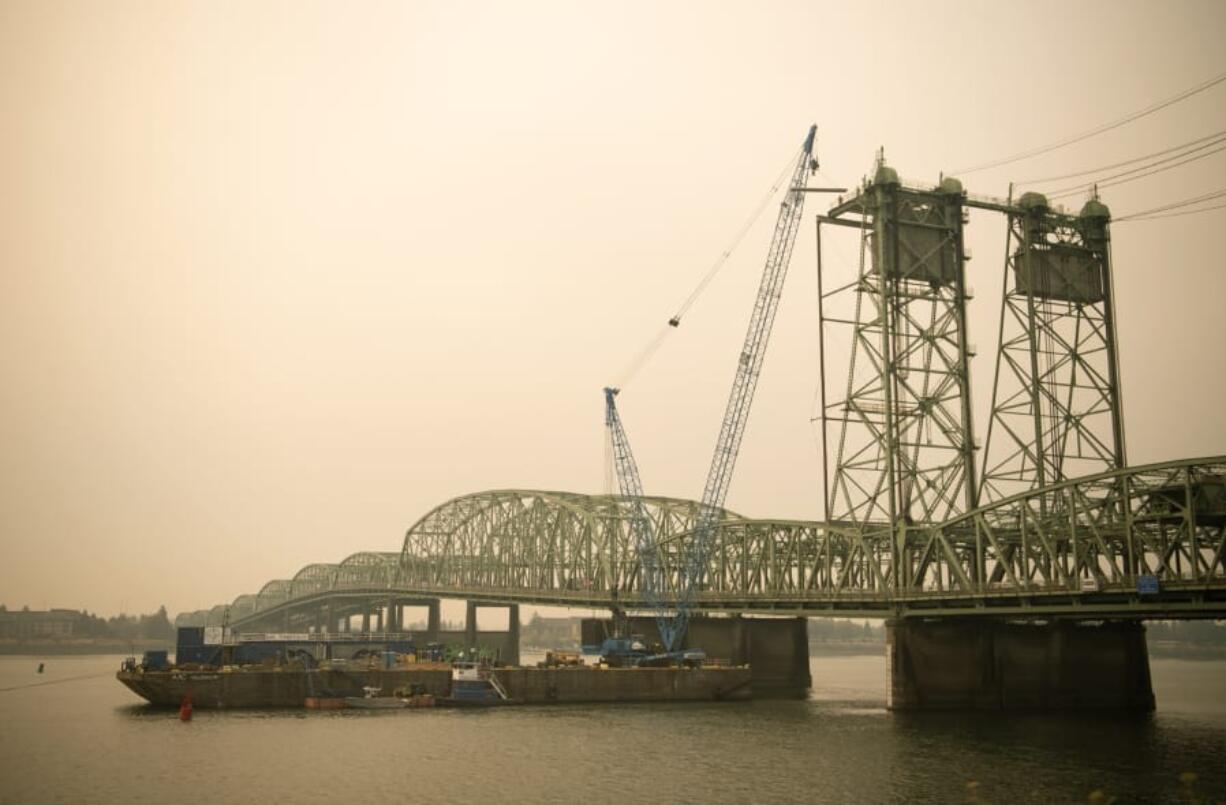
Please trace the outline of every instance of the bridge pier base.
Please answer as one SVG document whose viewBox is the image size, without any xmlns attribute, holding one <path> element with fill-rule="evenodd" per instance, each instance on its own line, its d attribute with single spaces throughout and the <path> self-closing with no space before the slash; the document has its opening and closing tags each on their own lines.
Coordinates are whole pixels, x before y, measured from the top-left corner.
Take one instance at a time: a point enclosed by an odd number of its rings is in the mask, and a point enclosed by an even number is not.
<svg viewBox="0 0 1226 805">
<path fill-rule="evenodd" d="M 441 627 L 441 608 L 440 599 L 431 599 L 428 603 L 426 639 L 427 643 L 439 642 L 439 634 Z"/>
<path fill-rule="evenodd" d="M 749 665 L 751 669 L 752 695 L 756 698 L 806 698 L 811 685 L 808 646 L 807 619 L 802 617 L 695 617 L 690 620 L 680 648 L 702 649 L 709 659 L 727 662 L 732 665 Z M 612 620 L 589 618 L 581 622 L 582 644 L 599 645 L 613 630 Z M 628 627 L 632 634 L 641 636 L 648 645 L 660 644 L 661 638 L 655 617 L 634 616 L 628 619 Z"/>
<path fill-rule="evenodd" d="M 1065 709 L 1118 709 L 1152 711 L 1155 706 L 1143 623 L 1133 621 L 1095 622 L 1054 621 L 1047 624 L 978 619 L 906 620 L 887 622 L 887 659 L 889 671 L 888 707 L 894 710 L 976 709 L 984 710 Z"/>
<path fill-rule="evenodd" d="M 519 604 L 494 604 L 471 601 L 466 601 L 466 618 L 463 639 L 466 648 L 480 648 L 495 649 L 502 664 L 518 665 L 520 661 L 520 643 Z M 508 613 L 508 624 L 507 631 L 479 631 L 477 623 L 477 610 L 490 608 L 497 609 L 506 609 Z M 432 607 L 430 615 L 432 622 L 437 624 L 437 609 Z"/>
</svg>

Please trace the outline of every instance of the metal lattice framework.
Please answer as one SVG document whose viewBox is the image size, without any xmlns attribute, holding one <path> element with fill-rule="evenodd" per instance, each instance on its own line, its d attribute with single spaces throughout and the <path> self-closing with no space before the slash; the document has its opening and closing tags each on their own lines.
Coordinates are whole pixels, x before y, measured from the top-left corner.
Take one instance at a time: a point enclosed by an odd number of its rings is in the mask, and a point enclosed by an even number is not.
<svg viewBox="0 0 1226 805">
<path fill-rule="evenodd" d="M 1226 617 L 1226 455 L 1117 470 L 1013 496 L 932 527 L 907 529 L 901 546 L 894 535 L 816 522 L 748 519 L 726 512 L 715 534 L 697 603 L 700 610 L 874 616 L 975 615 L 1025 617 Z M 429 596 L 591 607 L 608 607 L 615 590 L 626 609 L 643 608 L 628 503 L 619 497 L 506 489 L 470 495 L 440 505 L 407 531 L 401 553 L 358 553 L 338 565 L 310 565 L 295 576 L 301 596 L 293 596 L 294 580 L 271 581 L 256 595 L 239 596 L 233 603 L 179 616 L 178 625 L 220 625 L 228 609 L 231 624 L 240 626 L 273 612 L 315 607 L 348 596 L 418 598 Z M 684 559 L 680 548 L 696 525 L 698 502 L 647 497 L 648 510 L 659 535 L 659 565 L 675 578 Z M 1074 504 L 1059 514 L 1045 512 L 1042 500 L 1057 491 Z M 1153 595 L 1137 593 L 1140 575 L 1156 576 L 1161 590 Z M 331 577 L 328 589 L 316 582 Z"/>
<path fill-rule="evenodd" d="M 642 563 L 632 528 L 634 509 L 627 499 L 616 496 L 589 496 L 570 493 L 510 490 L 483 493 L 451 500 L 426 515 L 406 533 L 398 582 L 433 587 L 525 587 L 561 591 L 603 591 L 606 603 L 614 591 L 639 589 Z M 682 538 L 694 532 L 700 505 L 694 501 L 646 496 L 643 500 L 655 539 L 654 565 L 660 569 L 665 585 L 678 585 Z M 739 515 L 721 511 L 720 520 L 740 520 Z"/>
<path fill-rule="evenodd" d="M 832 483 L 826 494 L 826 510 L 831 521 L 857 524 L 861 529 L 890 532 L 898 525 L 933 524 L 969 510 L 974 505 L 975 449 L 972 435 L 965 303 L 962 186 L 949 178 L 934 190 L 903 186 L 893 170 L 879 163 L 873 181 L 818 221 L 819 283 L 821 279 L 821 224 L 854 227 L 861 235 L 860 264 L 856 280 L 820 297 L 822 325 L 841 325 L 849 330 L 851 347 L 845 395 L 830 405 L 823 401 L 823 444 L 829 444 L 828 430 L 837 429 L 833 461 Z"/>
<path fill-rule="evenodd" d="M 1006 274 L 992 411 L 987 438 L 980 500 L 985 503 L 1050 485 L 1053 495 L 1039 502 L 1057 512 L 1070 505 L 1059 486 L 1064 480 L 1125 467 L 1126 458 L 1119 386 L 1108 233 L 1109 210 L 1099 202 L 1090 200 L 1077 217 L 1051 210 L 1043 196 L 1027 192 L 1008 213 Z"/>
<path fill-rule="evenodd" d="M 360 589 L 393 585 L 396 580 L 400 556 L 400 552 L 359 552 L 350 556 L 337 565 L 337 573 L 334 580 L 334 587 L 338 589 Z"/>
</svg>

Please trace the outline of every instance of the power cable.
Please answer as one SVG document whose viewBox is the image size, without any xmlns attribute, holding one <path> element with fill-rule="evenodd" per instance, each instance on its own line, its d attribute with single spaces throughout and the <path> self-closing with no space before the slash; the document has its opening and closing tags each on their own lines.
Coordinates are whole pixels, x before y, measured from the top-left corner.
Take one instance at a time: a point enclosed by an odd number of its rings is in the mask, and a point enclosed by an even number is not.
<svg viewBox="0 0 1226 805">
<path fill-rule="evenodd" d="M 1161 213 L 1213 200 L 1226 196 L 1226 187 L 1205 194 L 1130 214 L 1113 219 L 1112 223 L 1118 223 L 1131 220 L 1135 220 Z"/>
<path fill-rule="evenodd" d="M 1145 221 L 1186 216 L 1221 209 L 1226 209 L 1226 203 L 1194 210 L 1188 210 L 1170 213 L 1138 217 L 1129 217 L 1126 219 L 1120 219 L 1126 222 Z M 1120 221 L 1116 221 L 1112 223 L 1117 223 Z"/>
<path fill-rule="evenodd" d="M 1103 189 L 1126 183 L 1157 174 L 1198 160 L 1226 150 L 1226 145 L 1218 144 L 1226 142 L 1226 138 L 1219 140 L 1180 155 L 1155 162 L 1143 167 L 1124 172 L 1097 182 L 1089 183 L 1047 194 L 1049 199 L 1056 199 L 1071 196 L 1094 188 Z M 1217 148 L 1186 159 L 1181 158 L 1188 155 L 1209 145 L 1219 145 Z M 1167 166 L 1140 173 L 1138 171 L 1164 164 L 1173 159 L 1183 159 Z M 1111 179 L 1116 181 L 1107 181 Z"/>
<path fill-rule="evenodd" d="M 1020 152 L 1011 156 L 969 167 L 951 171 L 950 175 L 965 175 L 1013 163 L 1051 152 L 1085 140 L 1135 121 L 1209 89 L 1226 81 L 1226 73 L 1222 73 L 1164 100 L 1155 103 L 1117 119 L 1078 134 L 1055 141 L 1046 145 Z"/>
<path fill-rule="evenodd" d="M 1110 170 L 1139 162 L 1155 157 L 1161 156 L 1226 135 L 1226 128 L 1217 132 L 1162 150 L 1113 164 L 1066 174 L 1027 180 L 1015 183 L 1015 186 L 1032 186 L 1048 182 L 1060 181 Z"/>
</svg>

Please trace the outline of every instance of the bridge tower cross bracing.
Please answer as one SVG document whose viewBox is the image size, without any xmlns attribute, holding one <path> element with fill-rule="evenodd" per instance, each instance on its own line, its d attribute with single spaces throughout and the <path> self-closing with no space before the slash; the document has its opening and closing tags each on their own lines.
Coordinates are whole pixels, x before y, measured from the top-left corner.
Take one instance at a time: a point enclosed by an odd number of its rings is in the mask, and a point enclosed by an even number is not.
<svg viewBox="0 0 1226 805">
<path fill-rule="evenodd" d="M 874 177 L 854 196 L 818 219 L 819 313 L 823 328 L 841 326 L 851 342 L 844 396 L 829 403 L 825 398 L 827 359 L 825 336 L 822 345 L 822 422 L 827 484 L 825 495 L 827 518 L 877 538 L 868 542 L 890 552 L 890 586 L 909 586 L 921 579 L 932 558 L 908 552 L 906 529 L 938 523 L 974 508 L 975 444 L 973 439 L 969 379 L 970 348 L 967 342 L 963 191 L 957 180 L 946 179 L 936 188 L 922 189 L 901 184 L 895 171 L 879 161 Z M 821 239 L 824 224 L 857 228 L 861 237 L 858 276 L 826 294 Z"/>
<path fill-rule="evenodd" d="M 976 501 L 985 504 L 1073 479 L 1126 467 L 1109 244 L 1109 209 L 1093 199 L 1075 216 L 1052 210 L 1044 196 L 1028 192 L 1006 210 L 1008 229 L 1000 330 L 991 414 L 985 447 L 982 479 Z M 1059 491 L 1041 500 L 1042 516 L 1058 516 L 1074 503 Z"/>
</svg>

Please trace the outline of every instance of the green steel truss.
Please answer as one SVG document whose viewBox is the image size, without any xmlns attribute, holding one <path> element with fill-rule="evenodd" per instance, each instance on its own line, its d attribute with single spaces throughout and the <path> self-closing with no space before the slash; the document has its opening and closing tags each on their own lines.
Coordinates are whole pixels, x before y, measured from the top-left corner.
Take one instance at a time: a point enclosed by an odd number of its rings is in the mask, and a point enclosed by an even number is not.
<svg viewBox="0 0 1226 805">
<path fill-rule="evenodd" d="M 821 296 L 821 327 L 844 327 L 851 345 L 845 394 L 831 403 L 823 399 L 823 442 L 832 483 L 827 492 L 827 518 L 873 532 L 940 522 L 972 508 L 975 482 L 965 304 L 962 187 L 950 179 L 934 189 L 903 187 L 893 170 L 879 163 L 873 181 L 818 222 L 819 282 L 823 282 L 820 241 L 822 223 L 856 227 L 861 233 L 860 267 L 856 281 Z"/>
<path fill-rule="evenodd" d="M 1015 495 L 934 526 L 908 528 L 901 544 L 890 534 L 816 522 L 748 519 L 725 512 L 709 553 L 704 587 L 696 595 L 697 607 L 709 611 L 881 616 L 979 615 L 1021 617 L 1226 617 L 1226 455 L 1117 470 Z M 281 623 L 288 613 L 308 611 L 347 600 L 438 597 L 605 608 L 616 590 L 627 610 L 640 606 L 635 549 L 628 527 L 628 505 L 618 497 L 508 490 L 463 496 L 438 507 L 408 530 L 400 553 L 358 553 L 337 565 L 309 565 L 289 580 L 270 581 L 257 595 L 241 595 L 231 604 L 181 615 L 178 625 L 221 624 L 228 608 L 230 624 L 242 628 Z M 667 573 L 679 573 L 683 558 L 679 549 L 696 525 L 697 502 L 652 497 L 647 504 L 660 535 L 660 560 Z M 1136 582 L 1141 575 L 1157 577 L 1160 593 L 1139 595 Z M 1043 502 L 1059 492 L 1071 505 L 1055 514 Z"/>
<path fill-rule="evenodd" d="M 1119 383 L 1109 250 L 1108 209 L 1096 201 L 1089 202 L 1078 217 L 1051 211 L 1042 195 L 1027 193 L 1007 212 L 1008 232 L 999 348 L 979 500 L 984 503 L 1049 486 L 1053 494 L 1040 499 L 1043 508 L 1056 513 L 1074 504 L 1061 481 L 1124 467 L 1126 463 Z"/>
</svg>

